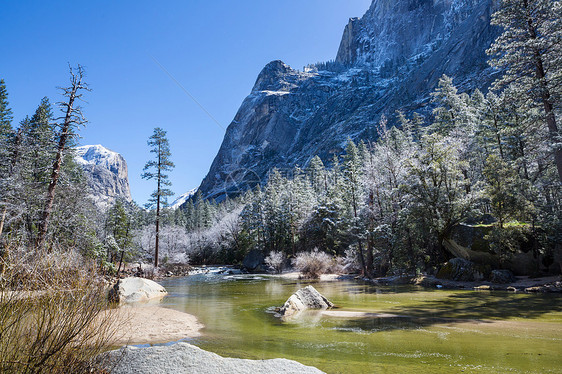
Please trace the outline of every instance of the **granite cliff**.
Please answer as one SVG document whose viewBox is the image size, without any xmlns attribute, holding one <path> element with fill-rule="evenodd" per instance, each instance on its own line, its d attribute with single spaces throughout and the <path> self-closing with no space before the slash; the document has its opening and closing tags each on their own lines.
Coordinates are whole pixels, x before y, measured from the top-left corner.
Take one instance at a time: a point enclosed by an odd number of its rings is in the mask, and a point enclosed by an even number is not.
<svg viewBox="0 0 562 374">
<path fill-rule="evenodd" d="M 89 196 L 94 202 L 98 208 L 104 210 L 108 208 L 118 199 L 129 202 L 132 202 L 128 178 L 128 173 L 127 164 L 123 156 L 100 145 L 86 145 L 75 148 L 75 159 L 82 168 L 87 178 L 90 189 Z"/>
<path fill-rule="evenodd" d="M 228 195 L 234 195 L 265 180 L 271 168 L 290 168 L 296 165 L 305 166 L 314 155 L 319 155 L 327 163 L 334 154 L 341 153 L 347 139 L 374 139 L 375 127 L 383 114 L 393 121 L 397 109 L 409 113 L 416 111 L 428 115 L 431 109 L 430 96 L 443 73 L 451 76 L 462 91 L 469 91 L 475 88 L 486 89 L 493 78 L 494 72 L 487 64 L 486 51 L 498 31 L 490 25 L 490 18 L 496 4 L 496 0 L 374 0 L 363 18 L 352 18 L 346 26 L 335 61 L 310 66 L 301 71 L 295 70 L 281 61 L 272 61 L 261 71 L 251 92 L 245 100 L 227 130 L 221 147 L 199 189 L 205 197 L 221 200 Z"/>
</svg>

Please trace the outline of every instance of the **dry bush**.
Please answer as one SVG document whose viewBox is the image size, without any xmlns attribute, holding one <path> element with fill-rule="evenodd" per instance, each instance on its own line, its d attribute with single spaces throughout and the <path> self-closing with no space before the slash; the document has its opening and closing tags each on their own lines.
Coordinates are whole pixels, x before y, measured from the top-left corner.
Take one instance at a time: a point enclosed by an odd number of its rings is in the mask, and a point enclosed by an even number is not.
<svg viewBox="0 0 562 374">
<path fill-rule="evenodd" d="M 271 251 L 268 256 L 264 259 L 265 263 L 273 270 L 277 273 L 279 274 L 282 272 L 285 262 L 285 257 L 283 253 L 281 252 L 275 251 Z"/>
<path fill-rule="evenodd" d="M 96 372 L 96 368 L 103 364 L 106 368 L 109 364 L 97 362 L 96 357 L 107 348 L 109 342 L 117 327 L 112 318 L 112 314 L 102 312 L 109 307 L 106 300 L 104 281 L 97 275 L 95 264 L 85 259 L 74 251 L 53 251 L 49 253 L 41 251 L 14 249 L 0 253 L 0 373 L 69 373 Z"/>
<path fill-rule="evenodd" d="M 321 274 L 324 274 L 331 270 L 334 264 L 333 258 L 326 253 L 315 248 L 314 251 L 298 253 L 292 262 L 294 267 L 300 272 L 303 277 L 314 279 L 319 278 Z"/>
</svg>

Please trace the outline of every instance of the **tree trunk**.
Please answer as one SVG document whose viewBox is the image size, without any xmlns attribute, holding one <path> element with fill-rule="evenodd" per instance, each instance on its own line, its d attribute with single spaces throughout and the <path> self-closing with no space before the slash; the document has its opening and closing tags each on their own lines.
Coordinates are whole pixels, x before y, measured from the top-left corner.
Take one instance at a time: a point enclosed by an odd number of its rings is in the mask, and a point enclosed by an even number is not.
<svg viewBox="0 0 562 374">
<path fill-rule="evenodd" d="M 161 183 L 161 150 L 159 144 L 158 155 L 158 165 L 157 188 L 157 201 L 156 220 L 156 224 L 155 247 L 155 254 L 154 265 L 155 269 L 158 268 L 159 246 L 159 231 L 160 209 L 160 205 Z"/>
<path fill-rule="evenodd" d="M 373 191 L 370 191 L 369 196 L 369 230 L 367 244 L 367 249 L 366 268 L 369 277 L 372 277 L 374 272 L 374 262 L 373 258 L 374 244 L 373 236 L 374 224 L 374 211 L 373 213 L 374 205 L 374 195 Z"/>
<path fill-rule="evenodd" d="M 0 238 L 2 234 L 3 233 L 3 229 L 6 216 L 7 212 L 7 207 L 4 207 L 2 212 L 2 216 L 0 222 Z"/>
<path fill-rule="evenodd" d="M 68 97 L 68 103 L 61 104 L 67 107 L 64 120 L 59 137 L 59 141 L 56 155 L 52 170 L 46 201 L 41 220 L 39 223 L 39 232 L 37 242 L 38 247 L 43 246 L 45 240 L 52 211 L 56 188 L 59 180 L 63 156 L 67 140 L 69 138 L 72 124 L 81 123 L 81 121 L 76 119 L 76 110 L 74 107 L 74 100 L 81 95 L 77 95 L 78 90 L 88 88 L 82 83 L 83 71 L 80 65 L 76 74 L 71 70 L 71 87 L 63 90 Z"/>
<path fill-rule="evenodd" d="M 76 93 L 76 87 L 73 87 L 73 91 L 71 93 L 68 104 L 64 123 L 61 132 L 57 152 L 53 166 L 47 194 L 47 198 L 40 223 L 39 232 L 37 243 L 39 248 L 43 245 L 46 235 L 50 218 L 52 211 L 56 189 L 60 175 L 60 173 L 64 151 L 69 134 L 70 125 L 72 120 L 73 106 Z"/>
</svg>

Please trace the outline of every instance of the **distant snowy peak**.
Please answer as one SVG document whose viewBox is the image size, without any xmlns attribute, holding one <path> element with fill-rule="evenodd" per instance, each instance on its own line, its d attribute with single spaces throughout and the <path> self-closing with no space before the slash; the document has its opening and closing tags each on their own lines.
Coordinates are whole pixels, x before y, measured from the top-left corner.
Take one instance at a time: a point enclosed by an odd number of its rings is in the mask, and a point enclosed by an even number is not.
<svg viewBox="0 0 562 374">
<path fill-rule="evenodd" d="M 98 144 L 99 145 L 87 145 L 74 148 L 78 157 L 76 157 L 76 161 L 82 165 L 96 165 L 110 167 L 124 161 L 124 158 L 118 153 L 108 149 L 103 146 Z"/>
<path fill-rule="evenodd" d="M 196 194 L 198 189 L 196 188 L 195 188 L 181 195 L 175 200 L 174 200 L 172 204 L 170 204 L 170 208 L 174 210 L 178 208 L 190 199 L 190 198 Z"/>
<path fill-rule="evenodd" d="M 112 205 L 118 199 L 132 202 L 128 178 L 128 171 L 127 164 L 122 155 L 106 148 L 101 145 L 86 145 L 75 148 L 75 159 L 77 163 L 81 165 L 88 179 L 88 184 L 90 188 L 90 196 L 99 208 L 106 209 Z"/>
</svg>

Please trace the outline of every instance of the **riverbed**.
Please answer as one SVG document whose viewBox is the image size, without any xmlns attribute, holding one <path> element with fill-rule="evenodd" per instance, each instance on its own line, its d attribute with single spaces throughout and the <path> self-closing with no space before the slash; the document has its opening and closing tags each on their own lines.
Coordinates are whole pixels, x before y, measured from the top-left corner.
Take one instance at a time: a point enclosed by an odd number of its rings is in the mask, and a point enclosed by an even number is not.
<svg viewBox="0 0 562 374">
<path fill-rule="evenodd" d="M 286 358 L 316 367 L 328 373 L 496 373 L 500 372 L 521 373 L 562 373 L 562 297 L 558 294 L 515 294 L 504 292 L 427 289 L 415 286 L 377 286 L 350 280 L 313 282 L 256 275 L 227 275 L 211 273 L 180 278 L 170 278 L 160 282 L 170 293 L 162 302 L 162 306 L 193 314 L 205 325 L 201 336 L 187 341 L 222 356 L 255 359 Z M 282 321 L 275 316 L 274 308 L 282 305 L 293 292 L 310 284 L 338 306 L 335 311 L 347 313 L 322 314 L 317 312 L 307 313 L 292 321 Z"/>
</svg>

